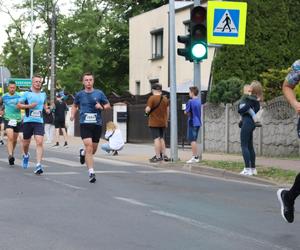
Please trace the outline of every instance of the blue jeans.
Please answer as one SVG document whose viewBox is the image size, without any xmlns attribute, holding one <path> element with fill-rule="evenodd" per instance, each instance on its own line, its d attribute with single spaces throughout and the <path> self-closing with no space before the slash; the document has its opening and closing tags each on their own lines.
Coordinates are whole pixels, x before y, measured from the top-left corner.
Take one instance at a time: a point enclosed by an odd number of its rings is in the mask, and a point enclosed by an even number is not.
<svg viewBox="0 0 300 250">
<path fill-rule="evenodd" d="M 197 141 L 198 135 L 199 130 L 200 126 L 193 126 L 189 125 L 188 128 L 188 139 L 190 142 Z"/>
<path fill-rule="evenodd" d="M 101 149 L 107 152 L 108 153 L 110 153 L 111 150 L 112 152 L 112 150 L 109 145 L 109 143 L 106 143 L 101 145 Z"/>
</svg>

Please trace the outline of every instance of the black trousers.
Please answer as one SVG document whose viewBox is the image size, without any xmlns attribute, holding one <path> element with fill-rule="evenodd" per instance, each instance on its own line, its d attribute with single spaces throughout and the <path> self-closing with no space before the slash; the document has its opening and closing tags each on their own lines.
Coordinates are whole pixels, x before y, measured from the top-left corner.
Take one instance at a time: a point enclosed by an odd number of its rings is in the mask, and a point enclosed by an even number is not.
<svg viewBox="0 0 300 250">
<path fill-rule="evenodd" d="M 294 202 L 297 197 L 299 196 L 300 192 L 300 174 L 299 172 L 295 179 L 293 186 L 291 188 L 288 193 L 288 197 L 291 202 Z"/>
</svg>

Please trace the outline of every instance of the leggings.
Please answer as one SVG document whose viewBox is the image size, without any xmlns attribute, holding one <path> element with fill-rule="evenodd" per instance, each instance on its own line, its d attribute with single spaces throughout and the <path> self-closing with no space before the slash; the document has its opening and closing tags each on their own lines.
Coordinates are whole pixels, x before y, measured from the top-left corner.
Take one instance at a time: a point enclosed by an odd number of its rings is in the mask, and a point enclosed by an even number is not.
<svg viewBox="0 0 300 250">
<path fill-rule="evenodd" d="M 255 128 L 254 121 L 253 123 L 252 118 L 248 118 L 243 119 L 243 124 L 242 124 L 240 136 L 242 153 L 244 161 L 245 167 L 246 168 L 255 168 L 255 159 L 256 157 L 253 144 L 253 132 Z"/>
<path fill-rule="evenodd" d="M 291 202 L 294 202 L 297 197 L 299 196 L 300 192 L 300 174 L 299 172 L 295 179 L 293 186 L 291 188 L 288 193 L 288 197 Z"/>
</svg>

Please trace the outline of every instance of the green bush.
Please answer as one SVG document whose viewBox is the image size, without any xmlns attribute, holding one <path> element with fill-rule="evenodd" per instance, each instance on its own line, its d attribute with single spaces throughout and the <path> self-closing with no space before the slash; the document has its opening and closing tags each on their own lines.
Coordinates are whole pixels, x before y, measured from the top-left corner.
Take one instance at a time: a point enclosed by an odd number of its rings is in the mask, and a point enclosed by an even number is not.
<svg viewBox="0 0 300 250">
<path fill-rule="evenodd" d="M 277 70 L 279 69 L 270 69 L 260 74 L 260 80 L 263 86 L 264 100 L 265 101 L 271 100 L 272 99 L 283 94 L 282 91 L 282 85 L 285 78 L 288 73 L 289 69 Z"/>
<path fill-rule="evenodd" d="M 233 103 L 238 100 L 240 99 L 242 86 L 244 85 L 244 81 L 236 77 L 232 77 L 226 80 L 222 80 L 217 83 L 213 85 L 208 97 L 208 101 L 212 103 L 218 104 L 219 103 Z"/>
</svg>

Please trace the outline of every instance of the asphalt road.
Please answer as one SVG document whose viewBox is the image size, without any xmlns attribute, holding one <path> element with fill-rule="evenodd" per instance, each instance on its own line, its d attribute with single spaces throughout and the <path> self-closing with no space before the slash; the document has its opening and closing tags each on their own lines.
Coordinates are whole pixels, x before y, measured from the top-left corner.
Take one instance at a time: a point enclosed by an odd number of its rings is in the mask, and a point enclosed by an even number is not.
<svg viewBox="0 0 300 250">
<path fill-rule="evenodd" d="M 78 152 L 71 153 L 61 148 L 46 150 L 44 158 L 45 174 L 36 177 L 33 173 L 34 152 L 31 153 L 31 167 L 24 171 L 20 166 L 20 156 L 14 168 L 8 167 L 6 151 L 2 145 L 0 149 L 0 249 L 44 249 L 73 249 L 129 250 L 146 249 L 181 250 L 200 249 L 207 250 L 290 249 L 300 249 L 300 213 L 295 213 L 295 224 L 286 224 L 280 216 L 275 187 L 238 182 L 182 172 L 123 163 L 96 157 L 97 183 L 89 184 L 87 171 L 79 162 Z M 300 202 L 296 203 L 296 210 L 300 211 Z"/>
</svg>

